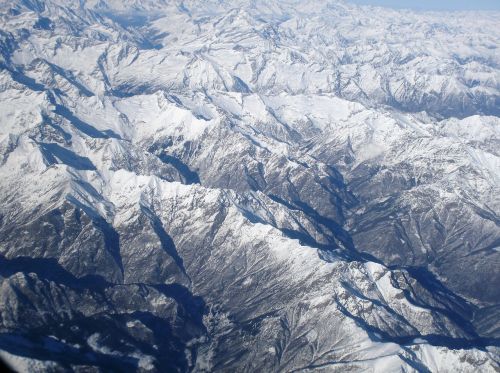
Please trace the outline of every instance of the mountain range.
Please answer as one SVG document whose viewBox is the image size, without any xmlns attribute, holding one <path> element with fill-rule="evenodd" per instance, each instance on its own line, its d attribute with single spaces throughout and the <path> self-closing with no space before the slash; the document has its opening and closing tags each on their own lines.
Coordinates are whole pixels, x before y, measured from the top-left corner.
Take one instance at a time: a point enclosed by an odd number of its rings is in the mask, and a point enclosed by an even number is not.
<svg viewBox="0 0 500 373">
<path fill-rule="evenodd" d="M 500 12 L 422 12 L 353 5 L 342 1 L 300 0 L 79 0 L 0 0 L 0 357 L 15 370 L 30 372 L 62 371 L 217 372 L 348 372 L 499 372 L 500 362 Z"/>
</svg>

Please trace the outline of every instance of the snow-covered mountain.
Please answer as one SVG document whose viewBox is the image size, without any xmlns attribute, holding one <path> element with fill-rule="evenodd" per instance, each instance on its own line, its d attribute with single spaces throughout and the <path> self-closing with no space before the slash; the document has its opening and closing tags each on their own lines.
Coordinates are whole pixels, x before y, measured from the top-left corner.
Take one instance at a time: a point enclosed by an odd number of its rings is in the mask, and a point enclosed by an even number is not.
<svg viewBox="0 0 500 373">
<path fill-rule="evenodd" d="M 255 371 L 496 372 L 500 367 L 500 14 L 492 12 L 427 13 L 354 6 L 340 1 L 112 0 L 0 0 L 0 357 L 19 371 Z"/>
</svg>

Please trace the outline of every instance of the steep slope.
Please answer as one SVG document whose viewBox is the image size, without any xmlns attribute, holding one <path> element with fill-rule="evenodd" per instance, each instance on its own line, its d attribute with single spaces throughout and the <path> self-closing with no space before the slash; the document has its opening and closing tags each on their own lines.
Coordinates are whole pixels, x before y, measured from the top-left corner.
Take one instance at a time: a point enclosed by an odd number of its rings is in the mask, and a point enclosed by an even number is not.
<svg viewBox="0 0 500 373">
<path fill-rule="evenodd" d="M 24 371 L 56 370 L 221 371 L 371 370 L 380 371 L 497 371 L 499 366 L 499 280 L 499 153 L 498 14 L 478 14 L 463 21 L 462 14 L 441 15 L 358 7 L 339 2 L 260 2 L 80 1 L 52 0 L 44 1 L 1 2 L 0 141 L 0 357 Z"/>
</svg>

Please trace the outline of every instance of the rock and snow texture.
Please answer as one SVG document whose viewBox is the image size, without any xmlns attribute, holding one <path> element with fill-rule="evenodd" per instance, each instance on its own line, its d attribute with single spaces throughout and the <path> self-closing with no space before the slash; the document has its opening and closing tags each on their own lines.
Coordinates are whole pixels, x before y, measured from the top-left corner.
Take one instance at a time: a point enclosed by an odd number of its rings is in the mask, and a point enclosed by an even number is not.
<svg viewBox="0 0 500 373">
<path fill-rule="evenodd" d="M 500 329 L 500 13 L 424 13 L 355 6 L 339 1 L 63 0 L 0 0 L 0 358 L 21 371 L 241 371 L 494 372 L 499 370 Z"/>
</svg>

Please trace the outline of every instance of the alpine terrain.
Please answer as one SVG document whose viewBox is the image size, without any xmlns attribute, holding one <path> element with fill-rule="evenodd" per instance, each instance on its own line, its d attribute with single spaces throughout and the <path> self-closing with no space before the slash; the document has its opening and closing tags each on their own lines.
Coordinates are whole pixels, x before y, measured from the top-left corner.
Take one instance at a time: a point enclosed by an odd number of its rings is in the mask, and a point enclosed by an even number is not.
<svg viewBox="0 0 500 373">
<path fill-rule="evenodd" d="M 420 12 L 351 5 L 344 1 L 309 0 L 0 0 L 0 358 L 14 370 L 25 372 L 349 372 L 500 372 L 500 12 Z"/>
</svg>

